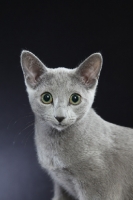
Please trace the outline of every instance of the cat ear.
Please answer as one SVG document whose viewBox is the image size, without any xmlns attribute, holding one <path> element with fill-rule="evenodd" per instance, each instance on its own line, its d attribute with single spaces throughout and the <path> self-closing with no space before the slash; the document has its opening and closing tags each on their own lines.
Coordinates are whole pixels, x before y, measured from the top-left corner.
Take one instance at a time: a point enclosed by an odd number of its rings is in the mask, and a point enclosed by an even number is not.
<svg viewBox="0 0 133 200">
<path fill-rule="evenodd" d="M 103 58 L 102 60 L 102 55 L 99 53 L 95 53 L 91 55 L 82 62 L 77 69 L 77 70 L 76 74 L 77 73 L 81 80 L 84 84 L 90 86 L 88 87 L 93 87 L 98 79 L 99 77 L 102 66 Z"/>
<path fill-rule="evenodd" d="M 21 64 L 25 80 L 27 86 L 30 86 L 31 88 L 35 88 L 35 87 L 39 82 L 41 77 L 47 70 L 46 66 L 32 53 L 28 51 L 24 50 L 23 50 L 21 54 Z"/>
</svg>

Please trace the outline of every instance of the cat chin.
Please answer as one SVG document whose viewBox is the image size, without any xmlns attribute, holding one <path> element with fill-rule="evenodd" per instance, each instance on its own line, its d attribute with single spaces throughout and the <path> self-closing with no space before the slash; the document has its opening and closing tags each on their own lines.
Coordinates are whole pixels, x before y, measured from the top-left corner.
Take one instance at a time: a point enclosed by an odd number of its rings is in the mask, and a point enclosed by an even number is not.
<svg viewBox="0 0 133 200">
<path fill-rule="evenodd" d="M 69 126 L 65 125 L 53 125 L 52 127 L 57 130 L 60 131 L 61 131 L 67 128 Z"/>
</svg>

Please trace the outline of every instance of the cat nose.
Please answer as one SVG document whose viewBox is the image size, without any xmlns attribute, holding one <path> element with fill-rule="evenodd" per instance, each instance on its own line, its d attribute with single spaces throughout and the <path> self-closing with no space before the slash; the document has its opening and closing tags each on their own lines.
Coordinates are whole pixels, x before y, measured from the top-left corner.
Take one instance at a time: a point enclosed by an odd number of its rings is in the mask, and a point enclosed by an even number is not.
<svg viewBox="0 0 133 200">
<path fill-rule="evenodd" d="M 66 117 L 62 117 L 56 116 L 58 117 L 54 117 L 56 118 L 58 122 L 62 122 L 65 118 Z"/>
</svg>

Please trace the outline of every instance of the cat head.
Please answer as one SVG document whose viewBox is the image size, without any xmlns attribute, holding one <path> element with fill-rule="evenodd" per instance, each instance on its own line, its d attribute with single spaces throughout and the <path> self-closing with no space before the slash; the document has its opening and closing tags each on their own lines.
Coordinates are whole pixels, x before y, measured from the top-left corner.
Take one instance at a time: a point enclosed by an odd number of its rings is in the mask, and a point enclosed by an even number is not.
<svg viewBox="0 0 133 200">
<path fill-rule="evenodd" d="M 35 115 L 39 122 L 45 124 L 46 122 L 50 126 L 58 130 L 62 130 L 76 123 L 84 118 L 88 113 L 91 107 L 94 100 L 95 93 L 102 64 L 102 57 L 100 53 L 93 54 L 83 61 L 78 67 L 73 69 L 69 69 L 61 67 L 54 69 L 49 68 L 44 65 L 33 53 L 24 50 L 21 54 L 21 64 L 24 76 L 26 86 L 28 94 L 31 107 Z"/>
</svg>

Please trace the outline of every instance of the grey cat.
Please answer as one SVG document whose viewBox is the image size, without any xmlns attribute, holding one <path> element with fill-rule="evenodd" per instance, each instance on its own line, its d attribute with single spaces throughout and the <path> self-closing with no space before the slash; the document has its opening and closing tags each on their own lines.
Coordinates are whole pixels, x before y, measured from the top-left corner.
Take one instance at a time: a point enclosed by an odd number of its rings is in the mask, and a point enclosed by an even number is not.
<svg viewBox="0 0 133 200">
<path fill-rule="evenodd" d="M 21 58 L 21 62 L 30 103 L 32 109 L 35 116 L 35 141 L 39 163 L 48 173 L 52 178 L 54 185 L 54 196 L 52 200 L 126 200 L 133 200 L 133 129 L 122 127 L 108 122 L 104 120 L 91 108 L 93 103 L 102 64 L 102 57 L 100 53 L 95 53 L 90 56 L 75 69 L 67 69 L 62 67 L 55 69 L 47 68 L 35 55 L 28 51 L 22 51 Z"/>
</svg>

